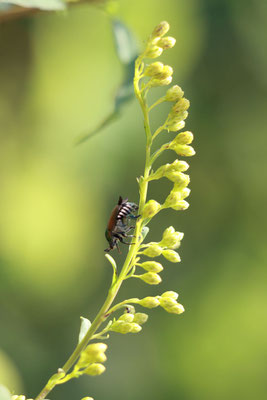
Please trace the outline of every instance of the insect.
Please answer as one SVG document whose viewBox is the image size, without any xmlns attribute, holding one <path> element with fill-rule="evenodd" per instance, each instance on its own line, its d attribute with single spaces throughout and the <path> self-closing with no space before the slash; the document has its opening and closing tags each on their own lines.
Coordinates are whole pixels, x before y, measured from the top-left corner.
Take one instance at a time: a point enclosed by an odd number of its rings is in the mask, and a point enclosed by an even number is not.
<svg viewBox="0 0 267 400">
<path fill-rule="evenodd" d="M 130 236 L 129 231 L 134 227 L 128 225 L 128 219 L 135 219 L 140 216 L 132 214 L 137 211 L 139 207 L 134 203 L 128 202 L 128 198 L 124 199 L 120 196 L 117 204 L 113 210 L 110 216 L 105 234 L 107 240 L 109 244 L 109 248 L 105 249 L 106 253 L 112 250 L 116 247 L 120 253 L 120 250 L 118 244 L 120 242 L 129 245 L 131 245 L 123 240 Z"/>
</svg>

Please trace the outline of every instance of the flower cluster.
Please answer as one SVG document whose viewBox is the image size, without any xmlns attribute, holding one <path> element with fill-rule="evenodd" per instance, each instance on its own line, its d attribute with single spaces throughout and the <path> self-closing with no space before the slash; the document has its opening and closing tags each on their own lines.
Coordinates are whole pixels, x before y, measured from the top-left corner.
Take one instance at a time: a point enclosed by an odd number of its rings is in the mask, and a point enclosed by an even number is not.
<svg viewBox="0 0 267 400">
<path fill-rule="evenodd" d="M 105 366 L 103 364 L 107 358 L 105 354 L 106 348 L 107 350 L 107 345 L 103 343 L 94 343 L 88 345 L 85 350 L 81 353 L 80 357 L 74 368 L 73 376 L 77 377 L 84 374 L 89 375 L 98 375 L 102 374 L 105 370 Z"/>
<path fill-rule="evenodd" d="M 161 295 L 153 297 L 151 296 L 146 297 L 140 300 L 138 300 L 138 304 L 146 308 L 154 308 L 160 306 L 166 311 L 170 313 L 176 314 L 180 314 L 184 312 L 184 308 L 182 304 L 181 304 L 176 301 L 178 298 L 178 293 L 177 293 L 173 291 L 166 291 Z"/>
</svg>

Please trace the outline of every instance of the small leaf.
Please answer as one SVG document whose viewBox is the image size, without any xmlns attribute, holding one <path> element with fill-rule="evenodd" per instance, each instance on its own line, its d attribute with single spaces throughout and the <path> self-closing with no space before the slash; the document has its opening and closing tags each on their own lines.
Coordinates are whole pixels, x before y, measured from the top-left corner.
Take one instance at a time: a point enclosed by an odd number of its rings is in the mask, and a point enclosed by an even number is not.
<svg viewBox="0 0 267 400">
<path fill-rule="evenodd" d="M 3 400 L 11 400 L 11 395 L 8 389 L 4 386 L 0 384 L 0 399 Z"/>
<path fill-rule="evenodd" d="M 143 239 L 143 241 L 149 232 L 149 228 L 145 226 L 146 227 L 143 227 L 141 232 Z"/>
<path fill-rule="evenodd" d="M 29 8 L 37 8 L 43 10 L 64 10 L 66 7 L 65 2 L 62 0 L 3 0 L 5 1 L 0 0 L 1 3 L 17 5 L 22 7 Z"/>
<path fill-rule="evenodd" d="M 112 283 L 113 285 L 116 280 L 117 278 L 117 266 L 115 261 L 112 256 L 108 255 L 110 254 L 105 254 L 105 256 L 108 260 L 112 266 L 113 270 L 113 276 Z"/>
<path fill-rule="evenodd" d="M 79 338 L 78 342 L 80 343 L 83 339 L 87 333 L 91 325 L 91 323 L 89 319 L 83 317 L 79 317 L 81 318 L 81 323 L 79 335 Z"/>
</svg>

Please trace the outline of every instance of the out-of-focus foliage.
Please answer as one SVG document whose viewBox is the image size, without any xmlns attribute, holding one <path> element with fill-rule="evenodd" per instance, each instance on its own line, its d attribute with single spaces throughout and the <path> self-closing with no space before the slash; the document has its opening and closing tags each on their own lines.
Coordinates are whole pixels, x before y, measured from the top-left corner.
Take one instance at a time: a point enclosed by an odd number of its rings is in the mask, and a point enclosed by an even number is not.
<svg viewBox="0 0 267 400">
<path fill-rule="evenodd" d="M 165 62 L 174 66 L 174 79 L 185 91 L 191 102 L 191 112 L 186 127 L 195 133 L 196 157 L 192 160 L 190 170 L 192 192 L 189 210 L 173 220 L 173 213 L 167 211 L 152 222 L 148 240 L 159 240 L 163 229 L 171 225 L 185 234 L 181 250 L 182 262 L 178 266 L 164 262 L 162 292 L 171 288 L 180 292 L 186 312 L 178 319 L 155 308 L 141 334 L 131 338 L 131 345 L 126 337 L 111 337 L 108 353 L 107 372 L 95 379 L 89 377 L 63 385 L 51 394 L 51 399 L 78 399 L 90 394 L 96 399 L 137 398 L 200 400 L 264 399 L 266 391 L 266 259 L 266 178 L 267 118 L 265 30 L 267 13 L 262 1 L 228 1 L 120 0 L 118 16 L 141 41 L 160 20 L 169 20 L 172 35 L 178 39 L 175 49 L 166 55 Z M 91 5 L 84 4 L 72 8 L 64 14 L 45 14 L 35 17 L 2 23 L 0 27 L 0 194 L 0 335 L 1 351 L 0 382 L 7 384 L 11 392 L 27 393 L 28 397 L 36 395 L 48 377 L 64 363 L 76 343 L 81 315 L 92 320 L 103 300 L 113 272 L 102 252 L 106 247 L 104 232 L 108 216 L 119 195 L 137 201 L 136 179 L 143 167 L 144 133 L 140 110 L 135 102 L 128 102 L 121 117 L 89 141 L 73 148 L 73 141 L 80 133 L 93 130 L 113 108 L 114 95 L 123 78 L 123 71 L 117 58 L 108 15 Z M 122 290 L 121 298 L 147 295 L 145 283 L 129 282 Z M 166 111 L 159 108 L 154 112 L 155 126 L 159 125 Z M 162 192 L 152 186 L 150 197 L 162 202 Z M 162 162 L 172 162 L 175 156 L 171 153 L 164 155 Z M 119 269 L 121 255 L 114 254 Z M 151 295 L 156 295 L 159 288 L 151 288 Z"/>
</svg>

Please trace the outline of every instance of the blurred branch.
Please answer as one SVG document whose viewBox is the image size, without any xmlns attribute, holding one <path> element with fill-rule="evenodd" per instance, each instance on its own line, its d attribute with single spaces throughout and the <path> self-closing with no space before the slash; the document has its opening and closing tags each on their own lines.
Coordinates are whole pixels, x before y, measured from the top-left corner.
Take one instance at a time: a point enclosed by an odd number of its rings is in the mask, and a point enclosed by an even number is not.
<svg viewBox="0 0 267 400">
<path fill-rule="evenodd" d="M 55 12 L 55 10 L 43 10 L 36 8 L 28 8 L 22 7 L 15 5 L 11 6 L 6 9 L 1 9 L 0 12 L 0 23 L 6 21 L 12 20 L 20 18 L 32 16 L 38 14 L 48 13 Z M 69 6 L 79 5 L 83 3 L 103 3 L 106 1 L 104 0 L 66 0 L 66 5 Z M 1 1 L 0 4 L 1 6 Z"/>
</svg>

